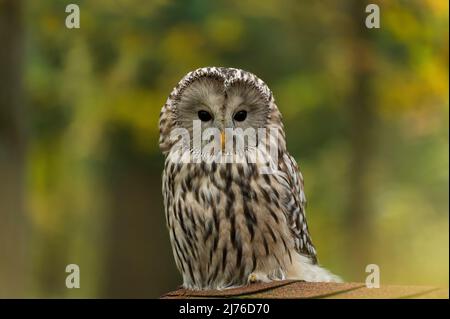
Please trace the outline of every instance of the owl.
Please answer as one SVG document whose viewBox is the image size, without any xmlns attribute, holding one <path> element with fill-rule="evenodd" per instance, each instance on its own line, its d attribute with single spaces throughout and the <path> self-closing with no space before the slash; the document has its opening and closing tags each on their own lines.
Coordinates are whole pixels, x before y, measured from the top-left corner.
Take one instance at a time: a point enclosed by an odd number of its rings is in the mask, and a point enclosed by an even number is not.
<svg viewBox="0 0 450 319">
<path fill-rule="evenodd" d="M 309 232 L 305 213 L 306 201 L 302 176 L 293 157 L 287 151 L 282 118 L 271 91 L 265 83 L 252 73 L 235 68 L 205 67 L 188 73 L 172 91 L 162 109 L 159 122 L 160 133 L 159 146 L 165 157 L 162 184 L 166 222 L 176 265 L 183 277 L 183 286 L 188 289 L 222 289 L 240 286 L 255 282 L 266 282 L 275 280 L 294 279 L 315 282 L 339 282 L 340 278 L 319 265 L 315 249 Z M 265 129 L 277 133 L 276 137 L 260 143 L 267 147 L 276 144 L 276 156 L 266 157 L 270 163 L 258 161 L 227 161 L 200 159 L 180 162 L 180 150 L 192 155 L 196 136 L 194 123 L 200 123 L 200 133 L 210 129 L 219 130 L 223 147 L 224 130 L 231 128 L 250 129 Z M 188 139 L 183 148 L 178 147 L 179 139 L 173 138 L 172 131 L 181 129 L 185 131 Z M 264 164 L 273 167 L 269 172 L 262 170 Z M 244 153 L 249 152 L 252 147 L 242 149 Z M 201 147 L 207 141 L 202 140 Z"/>
</svg>

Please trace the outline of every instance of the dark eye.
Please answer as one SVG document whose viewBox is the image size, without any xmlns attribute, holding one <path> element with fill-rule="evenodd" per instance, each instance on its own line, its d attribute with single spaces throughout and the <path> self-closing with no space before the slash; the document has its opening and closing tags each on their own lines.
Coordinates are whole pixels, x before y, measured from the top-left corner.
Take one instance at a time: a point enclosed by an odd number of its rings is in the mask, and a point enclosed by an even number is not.
<svg viewBox="0 0 450 319">
<path fill-rule="evenodd" d="M 234 115 L 234 120 L 240 122 L 245 120 L 247 116 L 247 112 L 243 110 L 239 111 Z"/>
<path fill-rule="evenodd" d="M 198 116 L 201 121 L 206 122 L 211 120 L 212 118 L 212 117 L 209 112 L 202 110 L 201 109 L 198 113 Z"/>
</svg>

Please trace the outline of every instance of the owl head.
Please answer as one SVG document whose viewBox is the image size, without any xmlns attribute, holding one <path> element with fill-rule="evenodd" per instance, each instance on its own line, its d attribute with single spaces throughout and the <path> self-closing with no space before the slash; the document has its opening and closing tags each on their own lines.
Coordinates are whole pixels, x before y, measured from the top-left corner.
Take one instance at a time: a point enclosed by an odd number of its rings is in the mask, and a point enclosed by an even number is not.
<svg viewBox="0 0 450 319">
<path fill-rule="evenodd" d="M 188 73 L 172 91 L 161 111 L 159 124 L 160 132 L 159 144 L 163 153 L 167 154 L 175 143 L 171 136 L 171 130 L 176 129 L 186 129 L 193 138 L 193 123 L 200 123 L 202 131 L 209 128 L 214 128 L 222 132 L 226 129 L 240 128 L 244 130 L 251 127 L 255 130 L 262 128 L 274 128 L 280 131 L 284 146 L 284 135 L 280 112 L 277 107 L 272 93 L 265 83 L 252 73 L 235 68 L 213 67 L 204 67 Z"/>
</svg>

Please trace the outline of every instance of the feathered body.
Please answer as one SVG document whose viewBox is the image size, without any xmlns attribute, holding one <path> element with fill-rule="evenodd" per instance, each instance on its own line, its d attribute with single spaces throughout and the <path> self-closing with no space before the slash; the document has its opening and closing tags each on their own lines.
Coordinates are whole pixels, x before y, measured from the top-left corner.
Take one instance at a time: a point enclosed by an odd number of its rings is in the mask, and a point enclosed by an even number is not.
<svg viewBox="0 0 450 319">
<path fill-rule="evenodd" d="M 318 265 L 316 254 L 308 229 L 305 213 L 306 198 L 304 193 L 303 180 L 295 161 L 287 151 L 281 116 L 271 92 L 264 82 L 251 73 L 239 69 L 208 67 L 191 72 L 184 77 L 170 95 L 161 112 L 160 121 L 160 146 L 166 158 L 163 176 L 163 190 L 166 219 L 176 264 L 182 274 L 184 287 L 194 289 L 220 289 L 243 285 L 253 281 L 265 281 L 287 279 L 297 279 L 309 281 L 339 281 L 339 278 Z M 279 133 L 277 139 L 270 142 L 277 144 L 278 160 L 272 163 L 276 169 L 270 174 L 262 174 L 261 163 L 242 162 L 236 163 L 208 162 L 204 161 L 184 163 L 176 160 L 174 142 L 170 137 L 171 130 L 182 127 L 193 133 L 192 121 L 205 110 L 211 114 L 210 120 L 202 122 L 202 130 L 212 126 L 222 130 L 228 127 L 276 129 Z M 243 110 L 246 115 L 244 121 L 234 115 Z"/>
</svg>

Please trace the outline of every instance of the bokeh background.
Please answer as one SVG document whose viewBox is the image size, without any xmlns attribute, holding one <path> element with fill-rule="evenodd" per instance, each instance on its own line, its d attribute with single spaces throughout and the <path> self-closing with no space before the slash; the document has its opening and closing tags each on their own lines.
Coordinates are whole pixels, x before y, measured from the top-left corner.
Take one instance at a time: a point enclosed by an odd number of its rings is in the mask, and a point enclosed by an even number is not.
<svg viewBox="0 0 450 319">
<path fill-rule="evenodd" d="M 161 190 L 161 174 L 164 160 L 158 149 L 158 118 L 160 110 L 173 86 L 189 71 L 202 66 L 231 66 L 248 70 L 265 80 L 274 93 L 284 117 L 289 150 L 299 163 L 305 178 L 310 229 L 322 264 L 349 281 L 365 281 L 365 265 L 372 263 L 380 265 L 382 283 L 448 285 L 449 263 L 449 199 L 448 0 L 326 1 L 268 0 L 175 1 L 167 0 L 64 1 L 58 0 L 0 0 L 0 297 L 157 297 L 180 284 L 181 280 L 173 261 L 164 219 Z M 381 10 L 381 29 L 364 28 L 365 8 L 368 3 L 377 3 Z M 81 289 L 65 288 L 65 266 L 72 262 L 81 267 Z M 81 10 L 81 29 L 67 29 L 65 8 L 68 3 L 77 3 Z"/>
</svg>

